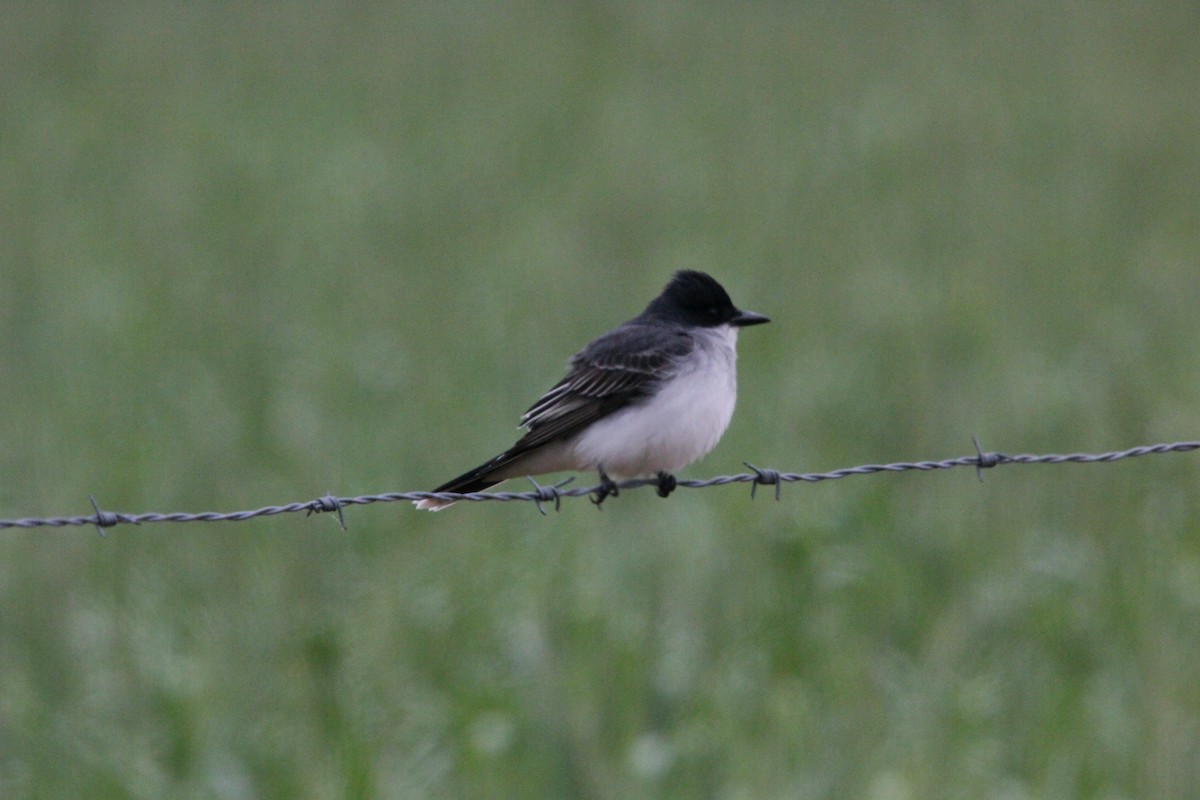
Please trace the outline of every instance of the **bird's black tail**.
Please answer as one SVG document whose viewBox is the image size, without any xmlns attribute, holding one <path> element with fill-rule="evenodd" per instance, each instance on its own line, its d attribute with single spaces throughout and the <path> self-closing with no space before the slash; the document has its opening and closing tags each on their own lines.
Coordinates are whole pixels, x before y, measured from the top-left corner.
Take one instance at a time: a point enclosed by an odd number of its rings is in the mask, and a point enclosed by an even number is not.
<svg viewBox="0 0 1200 800">
<path fill-rule="evenodd" d="M 442 484 L 431 491 L 438 492 L 469 493 L 482 491 L 507 479 L 490 477 L 498 470 L 512 462 L 520 453 L 509 450 L 465 473 Z M 426 499 L 414 502 L 418 509 L 437 511 L 457 501 L 430 499 Z"/>
</svg>

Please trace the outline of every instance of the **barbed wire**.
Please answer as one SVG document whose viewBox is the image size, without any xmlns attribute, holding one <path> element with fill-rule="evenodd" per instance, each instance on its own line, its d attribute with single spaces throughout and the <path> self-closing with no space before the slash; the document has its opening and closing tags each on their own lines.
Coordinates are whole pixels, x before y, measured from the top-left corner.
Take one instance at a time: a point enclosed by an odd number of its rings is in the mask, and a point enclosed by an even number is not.
<svg viewBox="0 0 1200 800">
<path fill-rule="evenodd" d="M 431 499 L 447 501 L 522 501 L 533 502 L 538 510 L 545 516 L 544 503 L 553 502 L 557 512 L 563 498 L 591 496 L 598 505 L 605 497 L 618 495 L 619 491 L 652 485 L 664 489 L 660 478 L 642 478 L 567 489 L 573 477 L 551 485 L 542 485 L 528 477 L 534 489 L 521 492 L 398 492 L 338 498 L 330 494 L 308 501 L 227 513 L 213 512 L 189 513 L 184 512 L 127 514 L 102 510 L 94 498 L 89 496 L 94 515 L 0 520 L 0 529 L 81 526 L 94 525 L 102 536 L 105 529 L 118 525 L 166 522 L 235 522 L 287 513 L 336 513 L 341 527 L 345 529 L 344 509 L 350 506 Z M 737 483 L 750 483 L 753 499 L 759 486 L 774 486 L 775 499 L 779 501 L 783 483 L 802 482 L 811 483 L 886 472 L 931 471 L 973 466 L 982 481 L 982 470 L 1008 464 L 1110 463 L 1128 458 L 1200 449 L 1200 440 L 1133 447 L 1125 450 L 1100 453 L 1044 454 L 1010 454 L 983 451 L 975 439 L 976 454 L 936 461 L 899 462 L 887 464 L 867 464 L 820 473 L 791 473 L 744 464 L 752 472 L 718 476 L 705 479 L 676 479 L 671 486 L 700 489 Z"/>
</svg>

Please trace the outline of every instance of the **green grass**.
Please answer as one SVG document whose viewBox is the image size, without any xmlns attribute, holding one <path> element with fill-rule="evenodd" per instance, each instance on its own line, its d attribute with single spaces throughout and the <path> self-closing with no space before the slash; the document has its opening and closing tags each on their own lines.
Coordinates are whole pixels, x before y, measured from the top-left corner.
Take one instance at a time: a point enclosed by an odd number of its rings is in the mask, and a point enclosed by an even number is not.
<svg viewBox="0 0 1200 800">
<path fill-rule="evenodd" d="M 968 454 L 972 435 L 1004 452 L 1098 450 L 1197 437 L 1200 402 L 1200 48 L 1194 11 L 1178 5 L 1101 3 L 835 4 L 255 4 L 10 4 L 0 17 L 0 518 L 89 513 L 88 494 L 113 511 L 233 510 L 318 497 L 428 488 L 510 445 L 518 416 L 588 338 L 635 314 L 677 268 L 710 270 L 741 304 L 775 320 L 742 336 L 740 405 L 723 444 L 687 476 L 741 471 L 741 461 L 795 471 Z M 18 798 L 498 797 L 923 798 L 1188 798 L 1200 794 L 1200 496 L 1196 455 L 1166 455 L 1100 466 L 1012 467 L 991 472 L 888 475 L 785 488 L 780 504 L 739 487 L 617 497 L 600 514 L 580 500 L 543 519 L 529 504 L 476 504 L 431 516 L 396 505 L 349 509 L 345 535 L 331 518 L 274 517 L 245 523 L 3 532 L 0 536 L 0 796 Z"/>
</svg>

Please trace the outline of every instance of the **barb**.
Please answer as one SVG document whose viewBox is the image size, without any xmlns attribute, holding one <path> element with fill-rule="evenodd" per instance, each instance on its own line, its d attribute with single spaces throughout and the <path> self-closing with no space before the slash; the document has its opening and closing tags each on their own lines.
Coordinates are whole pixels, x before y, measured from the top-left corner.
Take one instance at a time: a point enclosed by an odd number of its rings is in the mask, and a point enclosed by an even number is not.
<svg viewBox="0 0 1200 800">
<path fill-rule="evenodd" d="M 336 512 L 341 527 L 345 529 L 344 509 L 349 506 L 430 499 L 473 502 L 490 501 L 530 501 L 545 516 L 544 503 L 552 501 L 557 512 L 563 498 L 599 495 L 603 491 L 607 496 L 618 497 L 618 491 L 648 486 L 663 487 L 663 478 L 655 477 L 584 487 L 564 488 L 572 479 L 549 485 L 541 485 L 531 480 L 535 490 L 522 492 L 479 492 L 462 494 L 450 492 L 400 492 L 349 497 L 324 496 L 310 501 L 225 513 L 212 512 L 190 513 L 181 512 L 129 514 L 104 511 L 93 497 L 89 496 L 94 513 L 86 516 L 0 520 L 0 529 L 81 526 L 95 526 L 103 537 L 105 529 L 118 525 L 163 522 L 239 522 L 259 517 L 304 511 L 306 515 Z M 931 471 L 973 466 L 980 478 L 983 470 L 1007 464 L 1113 463 L 1120 460 L 1154 454 L 1191 452 L 1200 449 L 1200 440 L 1142 446 L 1103 453 L 1041 454 L 1010 454 L 984 451 L 975 439 L 976 454 L 937 461 L 900 462 L 888 464 L 868 464 L 821 473 L 788 473 L 746 464 L 753 472 L 718 476 L 706 479 L 677 479 L 677 487 L 705 488 L 736 483 L 751 483 L 751 498 L 759 485 L 775 486 L 775 500 L 779 500 L 782 483 L 801 482 L 814 483 L 882 472 Z"/>
</svg>

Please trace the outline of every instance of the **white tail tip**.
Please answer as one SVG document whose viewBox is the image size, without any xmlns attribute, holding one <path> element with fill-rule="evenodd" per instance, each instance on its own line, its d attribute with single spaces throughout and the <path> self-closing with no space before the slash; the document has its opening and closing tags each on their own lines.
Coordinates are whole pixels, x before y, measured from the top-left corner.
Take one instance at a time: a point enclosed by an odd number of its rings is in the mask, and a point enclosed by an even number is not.
<svg viewBox="0 0 1200 800">
<path fill-rule="evenodd" d="M 451 505 L 457 501 L 452 501 L 432 499 L 423 499 L 418 501 L 414 501 L 414 505 L 418 510 L 439 511 Z"/>
</svg>

